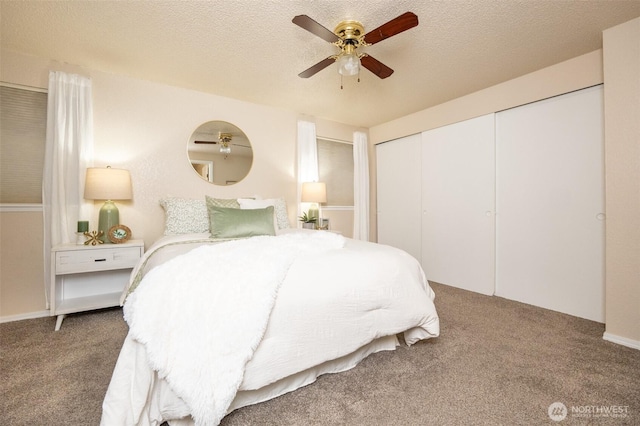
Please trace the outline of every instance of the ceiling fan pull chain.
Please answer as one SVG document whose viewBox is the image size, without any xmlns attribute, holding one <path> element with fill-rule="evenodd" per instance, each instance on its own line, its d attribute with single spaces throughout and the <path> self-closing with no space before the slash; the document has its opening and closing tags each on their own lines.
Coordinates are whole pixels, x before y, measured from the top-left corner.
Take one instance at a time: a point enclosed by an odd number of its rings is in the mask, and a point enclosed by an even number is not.
<svg viewBox="0 0 640 426">
<path fill-rule="evenodd" d="M 341 80 L 341 84 L 340 87 L 342 91 L 343 89 L 343 75 L 341 74 L 340 76 Z"/>
</svg>

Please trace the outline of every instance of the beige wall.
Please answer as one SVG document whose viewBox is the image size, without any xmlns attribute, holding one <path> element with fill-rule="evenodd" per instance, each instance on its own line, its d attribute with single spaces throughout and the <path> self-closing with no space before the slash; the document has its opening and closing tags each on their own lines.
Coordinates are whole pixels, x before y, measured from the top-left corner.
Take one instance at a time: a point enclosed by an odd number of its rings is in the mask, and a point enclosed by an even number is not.
<svg viewBox="0 0 640 426">
<path fill-rule="evenodd" d="M 605 126 L 606 212 L 606 329 L 605 338 L 612 340 L 629 339 L 640 349 L 640 18 L 631 21 L 603 32 L 605 95 Z"/>
<path fill-rule="evenodd" d="M 560 63 L 453 100 L 400 118 L 381 125 L 370 128 L 371 142 L 375 144 L 476 117 L 532 102 L 598 84 L 603 83 L 602 64 L 602 51 L 598 50 Z"/>
<path fill-rule="evenodd" d="M 143 239 L 147 247 L 161 235 L 164 224 L 164 214 L 158 202 L 160 197 L 175 196 L 199 198 L 208 195 L 223 198 L 259 195 L 263 197 L 285 197 L 289 207 L 289 216 L 292 226 L 296 226 L 296 141 L 298 112 L 259 105 L 199 92 L 87 69 L 2 50 L 0 81 L 42 88 L 48 86 L 48 72 L 52 69 L 81 74 L 92 78 L 95 151 L 95 166 L 110 166 L 130 169 L 133 187 L 133 201 L 117 203 L 120 213 L 120 221 L 131 228 L 134 238 Z M 187 142 L 194 129 L 210 119 L 230 122 L 241 128 L 251 141 L 254 152 L 254 162 L 248 177 L 236 185 L 222 187 L 209 184 L 195 174 L 187 158 Z M 316 119 L 319 136 L 350 140 L 357 127 Z M 38 304 L 44 295 L 41 283 L 35 283 L 28 293 L 40 292 Z M 94 215 L 89 219 L 94 230 L 97 226 L 97 214 L 101 203 L 96 203 Z M 12 248 L 18 253 L 28 250 L 19 243 Z M 17 311 L 30 312 L 33 306 L 21 305 Z M 41 259 L 38 264 L 31 264 L 30 268 L 42 270 Z M 18 306 L 18 301 L 7 300 L 7 305 Z M 344 229 L 345 235 L 351 235 L 350 229 Z M 3 251 L 3 271 L 6 264 Z M 3 274 L 2 290 L 6 285 Z"/>
<path fill-rule="evenodd" d="M 26 314 L 43 314 L 46 309 L 43 262 L 44 257 L 43 248 L 43 223 L 42 210 L 37 211 L 4 211 L 0 212 L 0 317 L 12 317 L 21 318 Z"/>
</svg>

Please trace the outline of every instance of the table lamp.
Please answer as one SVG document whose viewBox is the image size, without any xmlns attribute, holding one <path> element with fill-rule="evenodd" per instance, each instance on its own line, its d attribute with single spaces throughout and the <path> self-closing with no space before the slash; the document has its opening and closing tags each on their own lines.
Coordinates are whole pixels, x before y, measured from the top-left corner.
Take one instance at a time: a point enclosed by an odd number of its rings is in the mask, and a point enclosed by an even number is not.
<svg viewBox="0 0 640 426">
<path fill-rule="evenodd" d="M 119 224 L 119 212 L 113 200 L 130 200 L 132 197 L 132 190 L 130 174 L 128 170 L 112 168 L 109 165 L 105 168 L 88 168 L 86 172 L 84 198 L 92 200 L 105 200 L 104 205 L 100 208 L 99 217 L 98 231 L 104 231 L 100 239 L 106 243 L 110 243 L 107 233 L 112 226 Z"/>
<path fill-rule="evenodd" d="M 326 188 L 326 184 L 322 182 L 303 182 L 302 187 L 301 202 L 313 203 L 309 209 L 308 216 L 317 218 L 316 219 L 317 228 L 322 226 L 320 203 L 324 203 L 327 201 Z"/>
</svg>

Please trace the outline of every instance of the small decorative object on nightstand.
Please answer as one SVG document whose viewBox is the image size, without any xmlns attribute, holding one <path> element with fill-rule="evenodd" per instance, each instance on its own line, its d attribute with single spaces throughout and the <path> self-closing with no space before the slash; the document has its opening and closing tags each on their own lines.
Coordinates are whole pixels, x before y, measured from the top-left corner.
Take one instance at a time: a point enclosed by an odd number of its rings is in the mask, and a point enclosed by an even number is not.
<svg viewBox="0 0 640 426">
<path fill-rule="evenodd" d="M 129 240 L 131 236 L 131 230 L 126 226 L 121 224 L 113 226 L 109 229 L 107 237 L 111 242 L 116 244 L 125 242 Z"/>
<path fill-rule="evenodd" d="M 89 231 L 89 222 L 87 221 L 78 221 L 77 224 L 77 230 L 76 234 L 77 236 L 76 243 L 79 244 L 84 244 L 85 240 L 84 237 L 84 233 Z"/>
<path fill-rule="evenodd" d="M 315 229 L 316 225 L 316 217 L 308 216 L 307 212 L 303 212 L 303 215 L 299 217 L 300 222 L 302 222 L 302 225 L 304 229 Z"/>
<path fill-rule="evenodd" d="M 116 306 L 120 305 L 120 299 L 132 269 L 143 255 L 144 245 L 143 240 L 131 240 L 117 245 L 86 245 L 64 244 L 53 247 L 51 254 L 51 309 L 50 314 L 57 317 L 55 331 L 59 330 L 65 315 L 80 312 Z"/>
<path fill-rule="evenodd" d="M 317 224 L 317 229 L 320 230 L 329 230 L 329 219 L 326 219 L 322 218 L 321 220 L 320 218 Z"/>
<path fill-rule="evenodd" d="M 84 232 L 84 236 L 88 237 L 87 238 L 87 239 L 84 243 L 84 245 L 90 245 L 94 246 L 99 244 L 103 244 L 104 242 L 101 238 L 103 234 L 103 231 L 92 231 L 88 232 Z"/>
</svg>

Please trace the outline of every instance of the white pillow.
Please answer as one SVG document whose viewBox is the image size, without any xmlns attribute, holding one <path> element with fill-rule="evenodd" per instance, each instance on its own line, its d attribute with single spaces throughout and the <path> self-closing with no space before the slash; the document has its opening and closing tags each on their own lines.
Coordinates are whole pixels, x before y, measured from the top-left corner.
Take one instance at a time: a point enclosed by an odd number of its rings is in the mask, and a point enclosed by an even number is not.
<svg viewBox="0 0 640 426">
<path fill-rule="evenodd" d="M 290 227 L 288 218 L 286 202 L 283 198 L 273 199 L 241 199 L 237 199 L 241 209 L 260 209 L 272 206 L 274 207 L 274 224 L 277 229 L 285 229 Z"/>
</svg>

